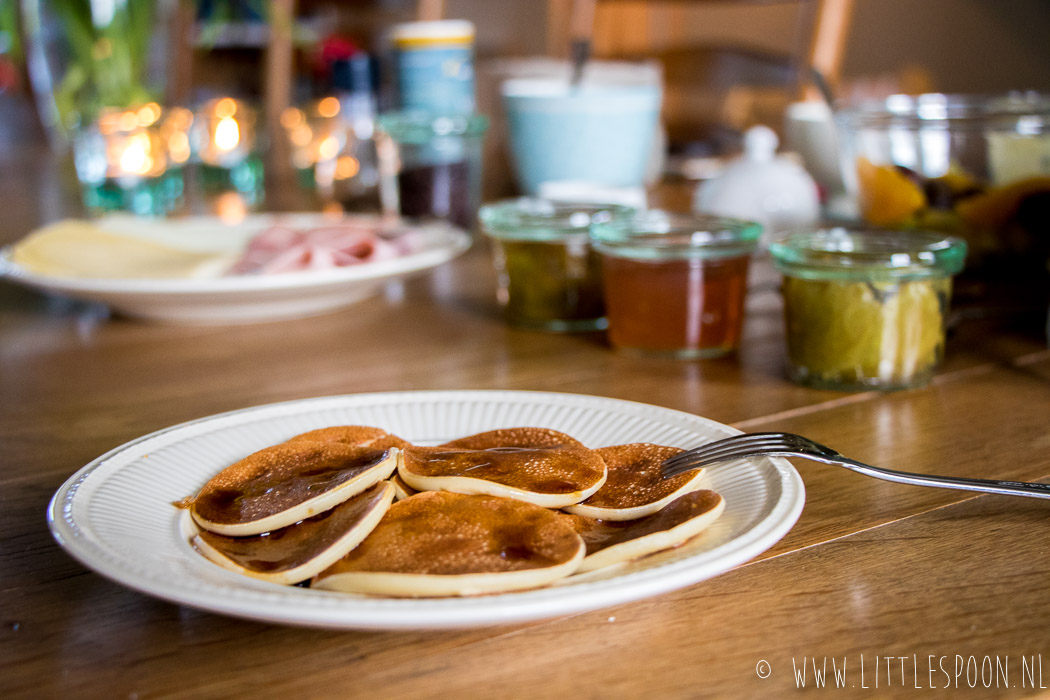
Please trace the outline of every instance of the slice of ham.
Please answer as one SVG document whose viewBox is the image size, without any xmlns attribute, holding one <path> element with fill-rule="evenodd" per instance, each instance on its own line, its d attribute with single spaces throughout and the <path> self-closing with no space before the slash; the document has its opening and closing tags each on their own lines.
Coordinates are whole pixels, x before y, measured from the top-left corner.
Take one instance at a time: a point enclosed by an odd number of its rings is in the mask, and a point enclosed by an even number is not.
<svg viewBox="0 0 1050 700">
<path fill-rule="evenodd" d="M 393 239 L 382 238 L 378 233 L 379 228 L 349 222 L 301 230 L 278 224 L 264 230 L 251 239 L 243 254 L 230 269 L 229 274 L 275 274 L 299 271 L 328 269 L 396 258 L 417 251 L 420 243 L 418 233 L 406 232 Z"/>
</svg>

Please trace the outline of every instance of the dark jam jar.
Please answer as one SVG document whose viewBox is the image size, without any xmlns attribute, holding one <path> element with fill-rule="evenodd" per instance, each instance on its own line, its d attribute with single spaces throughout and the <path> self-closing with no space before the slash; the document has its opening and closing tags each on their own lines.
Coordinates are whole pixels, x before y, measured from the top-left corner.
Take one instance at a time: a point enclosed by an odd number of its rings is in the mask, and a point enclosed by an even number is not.
<svg viewBox="0 0 1050 700">
<path fill-rule="evenodd" d="M 467 231 L 472 230 L 480 202 L 483 136 L 488 126 L 487 117 L 475 114 L 437 115 L 419 112 L 399 112 L 382 115 L 378 121 L 377 142 L 380 176 L 380 195 L 384 212 L 419 219 L 443 219 Z"/>
<path fill-rule="evenodd" d="M 602 330 L 606 325 L 599 261 L 589 243 L 589 229 L 595 223 L 629 218 L 635 211 L 623 206 L 567 203 L 528 198 L 522 198 L 493 203 L 482 208 L 480 215 L 483 232 L 491 239 L 498 286 L 497 295 L 508 321 L 514 325 L 543 330 L 566 332 Z"/>
<path fill-rule="evenodd" d="M 632 219 L 595 224 L 591 231 L 592 246 L 601 254 L 609 341 L 615 348 L 667 355 L 685 359 L 723 356 L 739 347 L 749 260 L 762 229 L 755 223 L 718 217 L 651 211 Z"/>
</svg>

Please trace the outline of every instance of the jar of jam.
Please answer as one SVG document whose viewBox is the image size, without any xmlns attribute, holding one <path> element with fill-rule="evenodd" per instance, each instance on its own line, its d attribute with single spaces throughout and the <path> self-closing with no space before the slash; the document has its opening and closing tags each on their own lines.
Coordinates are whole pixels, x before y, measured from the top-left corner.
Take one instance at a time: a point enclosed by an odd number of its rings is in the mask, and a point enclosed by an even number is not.
<svg viewBox="0 0 1050 700">
<path fill-rule="evenodd" d="M 480 202 L 482 186 L 482 156 L 483 136 L 490 123 L 485 116 L 476 114 L 452 114 L 444 115 L 413 111 L 387 113 L 380 116 L 377 123 L 376 143 L 380 180 L 379 194 L 384 213 L 422 219 L 433 218 L 445 220 L 467 231 L 472 231 Z"/>
<path fill-rule="evenodd" d="M 592 224 L 631 218 L 635 210 L 624 206 L 557 202 L 532 198 L 521 198 L 498 202 L 482 207 L 480 217 L 482 229 L 492 242 L 493 259 L 497 277 L 497 297 L 503 307 L 507 320 L 514 325 L 548 331 L 569 332 L 601 330 L 606 327 L 599 261 L 590 246 L 589 231 Z"/>
<path fill-rule="evenodd" d="M 651 211 L 631 219 L 599 223 L 592 227 L 591 240 L 602 261 L 609 341 L 615 348 L 661 354 L 685 359 L 718 357 L 737 349 L 740 336 L 749 262 L 762 229 L 757 223 L 704 215 Z"/>
<path fill-rule="evenodd" d="M 794 232 L 770 245 L 775 266 L 784 274 L 783 289 L 789 374 L 795 381 L 812 387 L 845 390 L 888 390 L 918 387 L 928 382 L 942 358 L 945 339 L 945 320 L 951 294 L 952 276 L 962 269 L 966 252 L 965 241 L 937 233 L 845 227 Z"/>
</svg>

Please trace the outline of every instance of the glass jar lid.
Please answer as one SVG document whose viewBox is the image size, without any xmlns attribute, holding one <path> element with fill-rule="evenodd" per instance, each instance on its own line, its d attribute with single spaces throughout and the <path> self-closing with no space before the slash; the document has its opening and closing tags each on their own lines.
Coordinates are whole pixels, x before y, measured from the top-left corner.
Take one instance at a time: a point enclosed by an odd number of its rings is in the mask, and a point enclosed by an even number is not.
<svg viewBox="0 0 1050 700">
<path fill-rule="evenodd" d="M 434 114 L 423 111 L 403 111 L 383 114 L 377 118 L 377 125 L 380 130 L 388 134 L 398 143 L 424 144 L 439 138 L 456 137 L 478 137 L 484 134 L 490 124 L 488 118 L 479 114 Z"/>
<path fill-rule="evenodd" d="M 960 239 L 933 232 L 896 230 L 855 227 L 834 227 L 825 229 L 792 232 L 769 245 L 775 266 L 784 274 L 807 279 L 834 280 L 902 280 L 954 275 L 962 269 L 966 253 L 966 243 Z"/>
<path fill-rule="evenodd" d="M 586 238 L 592 226 L 604 222 L 627 219 L 635 213 L 634 209 L 623 205 L 565 202 L 533 198 L 516 198 L 497 202 L 481 207 L 479 217 L 486 233 L 496 238 L 537 241 L 555 241 L 579 237 Z"/>
<path fill-rule="evenodd" d="M 657 210 L 650 210 L 630 219 L 599 223 L 591 227 L 591 239 L 596 250 L 612 256 L 652 260 L 703 258 L 726 258 L 750 255 L 755 248 L 763 227 L 754 222 L 702 214 L 681 214 Z"/>
</svg>

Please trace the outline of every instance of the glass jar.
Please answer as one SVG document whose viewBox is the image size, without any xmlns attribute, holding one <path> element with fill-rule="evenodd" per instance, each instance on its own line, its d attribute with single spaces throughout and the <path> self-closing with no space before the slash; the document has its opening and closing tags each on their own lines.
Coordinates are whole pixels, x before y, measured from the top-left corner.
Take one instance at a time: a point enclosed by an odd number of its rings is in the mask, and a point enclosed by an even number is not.
<svg viewBox="0 0 1050 700">
<path fill-rule="evenodd" d="M 589 229 L 593 223 L 630 218 L 634 209 L 616 205 L 563 203 L 531 198 L 522 198 L 493 203 L 482 208 L 480 214 L 483 232 L 492 240 L 493 258 L 498 280 L 497 295 L 510 324 L 537 329 L 566 332 L 602 330 L 606 325 L 602 293 L 600 264 L 589 243 Z"/>
<path fill-rule="evenodd" d="M 844 179 L 857 200 L 862 219 L 872 226 L 936 231 L 964 239 L 968 246 L 967 268 L 957 281 L 957 295 L 964 300 L 1010 309 L 1041 311 L 1050 299 L 1050 278 L 1045 274 L 1050 257 L 1050 239 L 1044 234 L 1050 224 L 1050 94 L 1013 93 L 1000 95 L 894 95 L 885 99 L 847 104 L 836 114 L 841 133 L 841 153 Z"/>
<path fill-rule="evenodd" d="M 482 115 L 434 115 L 422 112 L 401 112 L 381 115 L 378 121 L 377 146 L 380 174 L 380 195 L 384 212 L 414 218 L 436 218 L 446 220 L 465 230 L 471 230 L 475 222 L 481 195 L 482 141 L 490 121 Z"/>
<path fill-rule="evenodd" d="M 601 255 L 609 341 L 614 347 L 687 359 L 718 357 L 731 352 L 739 346 L 749 262 L 762 229 L 757 223 L 718 217 L 651 211 L 631 219 L 596 224 L 591 230 L 592 244 Z"/>
<path fill-rule="evenodd" d="M 966 252 L 966 242 L 939 233 L 840 227 L 792 233 L 769 246 L 775 265 L 782 273 L 789 373 L 796 382 L 813 387 L 846 390 L 888 390 L 918 387 L 928 382 L 943 356 L 946 314 L 951 294 L 952 276 L 962 269 Z"/>
</svg>

